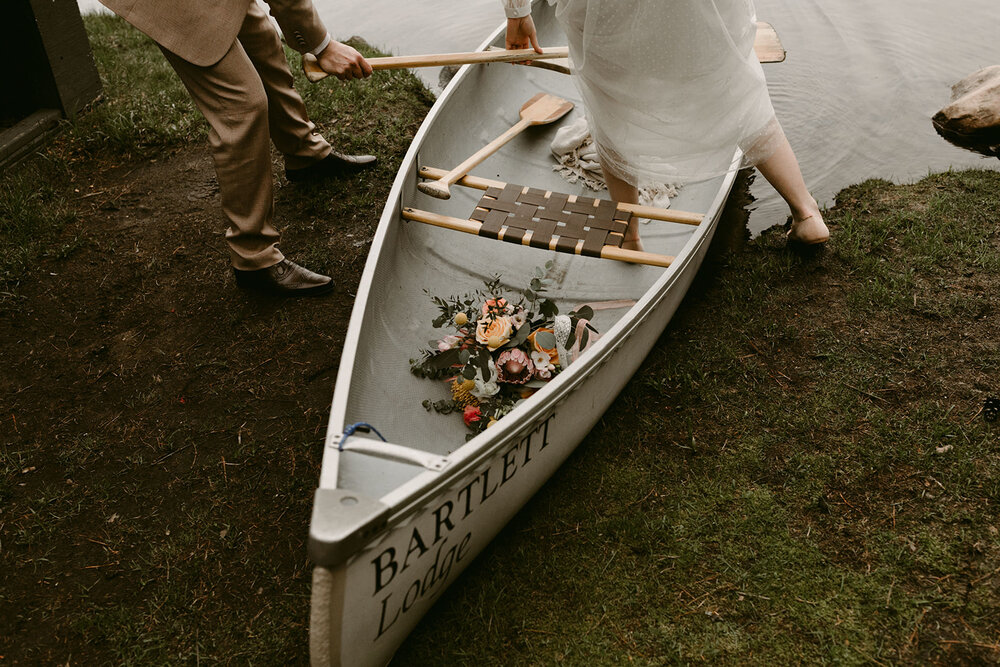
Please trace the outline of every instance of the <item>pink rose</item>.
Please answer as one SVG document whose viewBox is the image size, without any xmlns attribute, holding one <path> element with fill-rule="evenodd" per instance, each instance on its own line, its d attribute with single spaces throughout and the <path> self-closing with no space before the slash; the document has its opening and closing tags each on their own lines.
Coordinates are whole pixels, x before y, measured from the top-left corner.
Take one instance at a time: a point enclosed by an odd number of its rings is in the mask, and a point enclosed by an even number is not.
<svg viewBox="0 0 1000 667">
<path fill-rule="evenodd" d="M 438 350 L 442 352 L 452 349 L 458 345 L 463 340 L 461 336 L 453 335 L 446 336 L 438 342 Z"/>
</svg>

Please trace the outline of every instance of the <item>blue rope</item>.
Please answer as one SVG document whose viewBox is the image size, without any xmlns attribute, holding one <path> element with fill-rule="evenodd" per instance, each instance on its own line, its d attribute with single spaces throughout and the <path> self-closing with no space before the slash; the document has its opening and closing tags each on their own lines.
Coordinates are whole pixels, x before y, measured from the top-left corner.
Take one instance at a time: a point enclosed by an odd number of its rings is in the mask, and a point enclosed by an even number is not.
<svg viewBox="0 0 1000 667">
<path fill-rule="evenodd" d="M 343 452 L 343 446 L 347 438 L 354 434 L 357 431 L 365 433 L 372 431 L 384 442 L 388 441 L 383 437 L 379 431 L 369 424 L 364 422 L 358 422 L 347 427 L 344 431 L 341 439 L 338 445 L 338 450 Z"/>
</svg>

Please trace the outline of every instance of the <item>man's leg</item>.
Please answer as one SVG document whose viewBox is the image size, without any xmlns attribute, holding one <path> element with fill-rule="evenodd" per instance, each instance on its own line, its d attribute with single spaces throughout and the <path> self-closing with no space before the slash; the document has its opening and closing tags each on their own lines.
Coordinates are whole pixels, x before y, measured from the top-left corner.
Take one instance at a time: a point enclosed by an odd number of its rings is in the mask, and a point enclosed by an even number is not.
<svg viewBox="0 0 1000 667">
<path fill-rule="evenodd" d="M 254 1 L 250 7 L 238 36 L 239 40 L 258 73 L 268 100 L 268 116 L 271 139 L 279 151 L 284 154 L 286 166 L 291 169 L 308 167 L 325 157 L 331 152 L 331 146 L 316 130 L 314 125 L 309 119 L 303 100 L 293 86 L 293 78 L 279 36 L 262 7 Z"/>
<path fill-rule="evenodd" d="M 278 35 L 263 9 L 256 2 L 251 4 L 238 38 L 258 72 L 268 98 L 271 139 L 284 156 L 287 176 L 290 181 L 307 181 L 348 175 L 375 166 L 376 158 L 370 155 L 347 155 L 332 149 L 330 145 L 316 130 L 309 118 L 301 97 L 293 86 L 293 78 Z"/>
<path fill-rule="evenodd" d="M 268 101 L 258 74 L 240 43 L 236 41 L 228 53 L 215 65 L 204 67 L 194 65 L 163 49 L 165 56 L 175 70 L 210 125 L 209 139 L 219 184 L 223 213 L 229 223 L 226 237 L 230 247 L 233 267 L 247 272 L 277 265 L 284 258 L 276 246 L 280 236 L 273 226 L 273 185 L 268 124 Z"/>
</svg>

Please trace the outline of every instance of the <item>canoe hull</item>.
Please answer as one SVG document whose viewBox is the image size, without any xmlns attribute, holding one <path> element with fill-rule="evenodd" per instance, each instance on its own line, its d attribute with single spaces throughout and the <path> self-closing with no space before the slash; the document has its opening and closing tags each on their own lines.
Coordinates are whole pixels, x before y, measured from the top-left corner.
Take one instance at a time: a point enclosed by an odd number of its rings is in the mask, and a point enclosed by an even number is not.
<svg viewBox="0 0 1000 667">
<path fill-rule="evenodd" d="M 443 487 L 408 518 L 372 542 L 342 566 L 333 570 L 315 567 L 312 600 L 311 651 L 314 665 L 381 665 L 387 663 L 401 643 L 446 588 L 493 539 L 575 449 L 639 367 L 680 304 L 703 259 L 718 220 L 718 215 L 703 223 L 705 228 L 683 266 L 663 288 L 648 314 L 600 361 L 584 382 L 543 414 L 539 414 L 510 433 L 492 455 Z"/>
<path fill-rule="evenodd" d="M 439 467 L 409 462 L 398 486 L 373 482 L 376 493 L 353 477 L 353 466 L 375 466 L 337 449 L 343 429 L 370 414 L 352 405 L 351 391 L 375 365 L 371 341 L 390 337 L 366 331 L 363 324 L 416 299 L 420 290 L 406 282 L 426 288 L 431 276 L 392 275 L 394 256 L 428 258 L 427 271 L 457 265 L 442 244 L 417 245 L 423 231 L 400 219 L 400 210 L 415 201 L 428 205 L 416 192 L 415 177 L 422 159 L 438 165 L 456 164 L 469 146 L 452 147 L 443 137 L 462 119 L 460 86 L 477 91 L 490 87 L 488 78 L 510 75 L 463 68 L 429 114 L 403 162 L 378 229 L 361 283 L 345 346 L 332 408 L 320 484 L 310 534 L 310 555 L 314 562 L 310 630 L 310 650 L 312 665 L 384 665 L 444 591 L 553 474 L 580 443 L 641 364 L 675 312 L 702 263 L 735 176 L 735 171 L 707 187 L 684 189 L 706 215 L 700 227 L 650 225 L 653 242 L 677 258 L 668 269 L 607 264 L 611 260 L 558 259 L 571 278 L 561 284 L 578 292 L 566 298 L 570 304 L 584 302 L 603 280 L 642 285 L 636 293 L 619 295 L 636 303 L 620 315 L 584 356 L 498 423 L 466 445 L 449 445 L 446 437 L 409 428 L 412 441 L 424 441 L 441 458 Z M 484 262 L 449 286 L 463 292 L 477 287 L 475 276 L 502 269 L 509 276 L 525 275 L 526 267 L 541 265 L 552 253 L 485 241 L 491 250 L 456 253 L 464 264 Z M 531 144 L 513 149 L 534 185 L 553 178 L 546 140 L 536 135 Z M 347 500 L 371 507 L 371 515 L 340 539 L 331 538 L 322 525 L 343 514 Z M 381 414 L 393 433 L 406 435 L 410 423 L 394 414 Z M 384 404 L 411 392 L 397 383 L 380 395 Z M 535 19 L 540 31 L 555 20 L 539 11 Z M 428 416 L 443 424 L 458 417 Z M 345 493 L 321 502 L 321 494 Z M 513 164 L 497 172 L 514 173 Z M 492 117 L 480 108 L 477 118 Z M 380 282 L 394 286 L 379 292 Z M 565 87 L 567 79 L 550 82 Z M 569 97 L 571 87 L 557 93 Z"/>
</svg>

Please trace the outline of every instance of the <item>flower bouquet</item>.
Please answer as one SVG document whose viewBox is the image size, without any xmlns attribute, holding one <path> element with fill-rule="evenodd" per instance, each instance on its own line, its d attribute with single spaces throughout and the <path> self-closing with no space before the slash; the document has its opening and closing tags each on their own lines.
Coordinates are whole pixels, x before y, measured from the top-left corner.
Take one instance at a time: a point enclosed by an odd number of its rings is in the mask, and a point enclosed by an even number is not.
<svg viewBox="0 0 1000 667">
<path fill-rule="evenodd" d="M 431 324 L 436 328 L 448 327 L 451 331 L 438 340 L 430 341 L 431 348 L 423 350 L 419 359 L 410 359 L 411 371 L 419 377 L 446 381 L 450 390 L 450 399 L 422 401 L 425 408 L 444 414 L 459 412 L 470 431 L 469 438 L 486 429 L 561 371 L 597 338 L 597 331 L 589 324 L 594 312 L 588 305 L 561 316 L 555 303 L 544 296 L 551 281 L 545 274 L 553 264 L 549 261 L 544 269 L 536 268 L 527 288 L 516 299 L 501 292 L 499 275 L 485 283 L 485 287 L 471 294 L 446 298 L 431 295 L 431 299 L 440 311 Z"/>
</svg>

